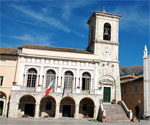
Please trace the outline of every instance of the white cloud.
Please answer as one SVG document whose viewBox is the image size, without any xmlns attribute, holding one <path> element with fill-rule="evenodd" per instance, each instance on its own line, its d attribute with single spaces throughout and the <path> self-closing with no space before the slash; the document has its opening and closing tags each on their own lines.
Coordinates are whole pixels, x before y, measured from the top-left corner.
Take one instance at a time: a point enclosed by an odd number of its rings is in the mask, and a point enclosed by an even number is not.
<svg viewBox="0 0 150 125">
<path fill-rule="evenodd" d="M 14 38 L 23 41 L 21 42 L 26 42 L 32 44 L 48 45 L 51 45 L 52 42 L 50 40 L 50 36 L 46 35 L 48 36 L 31 35 L 29 34 L 22 34 L 24 35 L 15 36 L 11 36 Z"/>
<path fill-rule="evenodd" d="M 28 9 L 23 6 L 18 6 L 13 4 L 12 7 L 19 11 L 24 13 L 29 16 L 30 16 L 35 19 L 38 20 L 39 20 L 49 25 L 53 26 L 66 32 L 70 32 L 70 29 L 59 21 L 51 17 L 48 17 L 44 16 L 41 14 L 34 12 L 33 11 Z"/>
<path fill-rule="evenodd" d="M 122 16 L 120 21 L 121 25 L 122 30 L 123 29 L 134 28 L 141 28 L 149 26 L 150 18 L 148 12 L 147 14 L 145 13 L 141 14 L 143 13 L 138 11 L 141 10 L 141 5 L 137 4 L 133 5 L 124 7 L 120 7 L 116 8 L 113 12 L 112 10 L 112 13 L 119 14 Z"/>
<path fill-rule="evenodd" d="M 79 7 L 80 8 L 87 5 L 92 3 L 92 1 L 82 0 L 71 0 L 73 1 L 69 1 L 63 2 L 65 3 L 61 6 L 63 10 L 62 15 L 62 17 L 66 20 L 68 20 L 70 17 L 72 10 Z"/>
<path fill-rule="evenodd" d="M 85 35 L 78 32 L 74 30 L 72 32 L 76 35 L 82 37 L 83 38 L 87 38 L 87 36 L 85 36 Z"/>
</svg>

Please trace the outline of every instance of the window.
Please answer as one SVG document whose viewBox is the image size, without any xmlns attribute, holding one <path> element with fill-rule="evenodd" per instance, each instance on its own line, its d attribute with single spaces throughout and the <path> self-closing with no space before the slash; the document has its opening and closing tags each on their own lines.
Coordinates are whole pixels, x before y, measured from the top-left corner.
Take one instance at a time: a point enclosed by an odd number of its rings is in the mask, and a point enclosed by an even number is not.
<svg viewBox="0 0 150 125">
<path fill-rule="evenodd" d="M 36 83 L 37 75 L 37 71 L 34 69 L 32 68 L 28 70 L 27 78 L 28 76 L 27 81 L 27 87 L 35 87 Z"/>
<path fill-rule="evenodd" d="M 123 88 L 123 93 L 126 94 L 126 87 Z"/>
<path fill-rule="evenodd" d="M 94 39 L 94 27 L 92 25 L 91 34 L 91 43 Z"/>
<path fill-rule="evenodd" d="M 106 40 L 111 40 L 111 25 L 109 23 L 105 23 L 104 26 L 103 39 Z"/>
<path fill-rule="evenodd" d="M 138 90 L 137 86 L 135 84 L 134 88 L 134 92 L 137 92 Z"/>
<path fill-rule="evenodd" d="M 0 76 L 0 86 L 4 85 L 3 84 L 3 76 Z"/>
<path fill-rule="evenodd" d="M 51 70 L 48 70 L 46 73 L 46 87 L 45 85 L 46 89 L 49 85 L 52 79 L 55 79 L 55 71 Z M 52 86 L 52 90 L 54 87 L 54 83 Z"/>
<path fill-rule="evenodd" d="M 68 71 L 64 73 L 66 74 L 65 75 L 64 86 L 66 90 L 72 90 L 73 78 L 73 73 L 69 71 Z"/>
<path fill-rule="evenodd" d="M 52 106 L 51 102 L 46 102 L 46 110 L 51 110 Z"/>
<path fill-rule="evenodd" d="M 82 90 L 89 90 L 90 87 L 91 77 L 89 73 L 83 73 L 82 78 Z"/>
</svg>

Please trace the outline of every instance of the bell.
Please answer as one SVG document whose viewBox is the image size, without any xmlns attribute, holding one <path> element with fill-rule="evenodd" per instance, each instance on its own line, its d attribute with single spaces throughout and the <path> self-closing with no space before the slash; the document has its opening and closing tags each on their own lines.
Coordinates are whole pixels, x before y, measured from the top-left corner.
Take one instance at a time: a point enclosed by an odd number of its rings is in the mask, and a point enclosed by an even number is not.
<svg viewBox="0 0 150 125">
<path fill-rule="evenodd" d="M 110 35 L 108 33 L 108 29 L 106 28 L 105 27 L 104 35 Z"/>
</svg>

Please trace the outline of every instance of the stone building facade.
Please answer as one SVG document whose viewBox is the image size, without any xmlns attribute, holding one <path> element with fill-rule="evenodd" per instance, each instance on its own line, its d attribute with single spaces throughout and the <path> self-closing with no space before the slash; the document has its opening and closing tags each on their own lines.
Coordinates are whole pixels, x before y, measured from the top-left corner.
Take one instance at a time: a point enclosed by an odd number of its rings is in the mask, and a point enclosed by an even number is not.
<svg viewBox="0 0 150 125">
<path fill-rule="evenodd" d="M 147 48 L 145 45 L 144 54 L 143 60 L 144 70 L 144 116 L 146 117 L 150 117 L 150 54 L 149 56 Z"/>
<path fill-rule="evenodd" d="M 64 48 L 60 48 L 44 46 L 30 45 L 23 45 L 18 48 L 19 52 L 18 61 L 19 69 L 19 77 L 17 81 L 17 84 L 12 87 L 9 112 L 9 118 L 17 118 L 26 114 L 33 117 L 44 117 L 48 116 L 57 118 L 64 117 L 68 117 L 81 118 L 86 117 L 97 118 L 99 107 L 101 102 L 110 103 L 114 99 L 118 101 L 121 101 L 120 84 L 119 65 L 118 58 L 118 49 L 119 45 L 118 38 L 118 29 L 120 16 L 104 12 L 95 11 L 90 18 L 87 23 L 89 24 L 89 38 L 87 50 L 83 50 Z M 45 91 L 47 87 L 52 79 L 54 79 L 54 83 L 50 92 L 49 95 L 45 96 Z"/>
<path fill-rule="evenodd" d="M 0 116 L 5 116 L 3 117 L 7 116 L 8 110 L 9 101 L 11 92 L 11 88 L 13 84 L 13 83 L 17 77 L 18 76 L 16 70 L 17 72 L 17 63 L 18 51 L 17 49 L 7 48 L 0 48 Z"/>
</svg>

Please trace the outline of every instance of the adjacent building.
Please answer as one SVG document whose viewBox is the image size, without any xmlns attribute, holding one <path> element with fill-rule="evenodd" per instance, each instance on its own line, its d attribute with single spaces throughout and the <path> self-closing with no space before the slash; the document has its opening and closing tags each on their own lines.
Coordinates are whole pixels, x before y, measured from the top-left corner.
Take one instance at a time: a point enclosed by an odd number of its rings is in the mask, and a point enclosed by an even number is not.
<svg viewBox="0 0 150 125">
<path fill-rule="evenodd" d="M 0 48 L 0 116 L 7 116 L 8 112 L 7 113 L 9 106 L 9 101 L 11 92 L 11 88 L 14 82 L 15 85 L 15 81 L 17 78 L 17 63 L 18 53 L 18 49 L 6 48 Z"/>
<path fill-rule="evenodd" d="M 150 117 L 150 54 L 149 56 L 147 48 L 145 45 L 144 54 L 143 61 L 144 65 L 143 63 L 144 67 L 144 116 L 146 117 Z"/>
<path fill-rule="evenodd" d="M 137 76 L 136 76 L 133 74 L 125 76 L 124 76 L 120 78 L 121 82 L 121 92 L 122 100 L 124 101 L 128 108 L 132 110 L 133 114 L 137 116 L 138 118 L 139 116 L 139 112 L 141 117 L 142 117 L 144 113 L 144 91 L 143 84 L 144 86 L 143 81 L 143 75 Z"/>
</svg>

